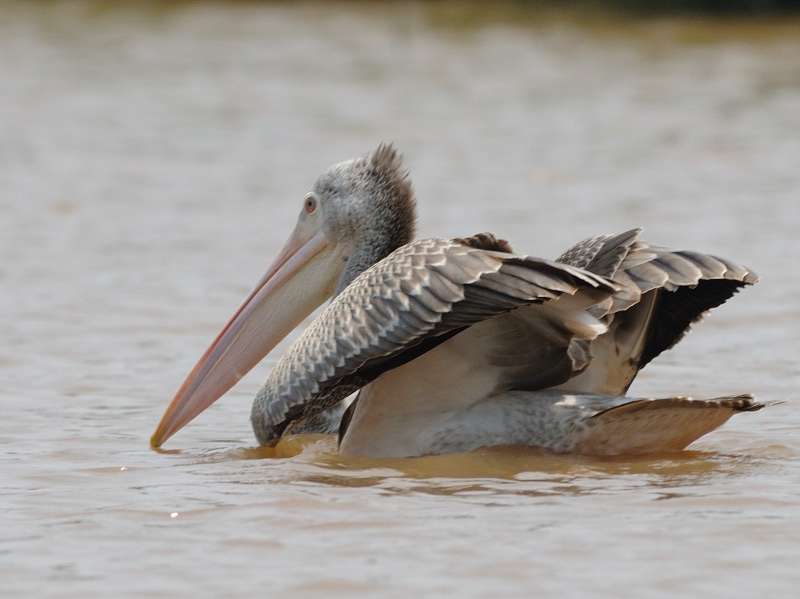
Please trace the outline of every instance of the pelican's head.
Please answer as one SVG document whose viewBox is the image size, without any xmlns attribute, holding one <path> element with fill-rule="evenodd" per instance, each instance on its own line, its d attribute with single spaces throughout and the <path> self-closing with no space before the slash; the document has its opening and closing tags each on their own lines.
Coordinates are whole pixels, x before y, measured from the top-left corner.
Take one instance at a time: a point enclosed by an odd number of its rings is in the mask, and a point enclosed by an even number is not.
<svg viewBox="0 0 800 599">
<path fill-rule="evenodd" d="M 411 241 L 415 225 L 415 205 L 411 184 L 397 152 L 392 145 L 381 145 L 374 151 L 363 157 L 335 165 L 319 178 L 306 196 L 295 232 L 302 228 L 313 235 L 320 235 L 335 247 L 344 265 L 343 269 L 335 273 L 337 294 L 361 272 L 399 247 Z"/>
<path fill-rule="evenodd" d="M 171 403 L 151 439 L 151 446 L 158 447 L 225 393 L 263 358 L 297 325 L 328 298 L 344 289 L 359 273 L 412 239 L 415 222 L 415 206 L 412 187 L 399 155 L 392 145 L 382 144 L 374 151 L 362 157 L 335 165 L 320 177 L 304 198 L 295 229 L 267 271 L 191 372 Z"/>
</svg>

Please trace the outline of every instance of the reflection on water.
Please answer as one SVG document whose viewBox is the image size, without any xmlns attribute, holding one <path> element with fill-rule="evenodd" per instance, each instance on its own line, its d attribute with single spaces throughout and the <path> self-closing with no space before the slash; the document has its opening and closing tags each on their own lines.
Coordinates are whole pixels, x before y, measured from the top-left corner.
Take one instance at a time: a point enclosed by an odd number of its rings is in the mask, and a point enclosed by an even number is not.
<svg viewBox="0 0 800 599">
<path fill-rule="evenodd" d="M 570 494 L 623 493 L 634 489 L 655 491 L 658 499 L 679 497 L 679 488 L 714 484 L 725 478 L 746 477 L 756 471 L 763 474 L 773 470 L 778 473 L 776 463 L 760 456 L 723 454 L 710 452 L 687 451 L 626 458 L 561 455 L 525 447 L 493 447 L 473 452 L 415 458 L 382 459 L 342 456 L 336 453 L 336 442 L 333 436 L 308 435 L 286 438 L 275 448 L 251 447 L 194 451 L 186 450 L 157 450 L 162 454 L 182 457 L 182 464 L 225 464 L 228 482 L 235 482 L 239 462 L 253 460 L 268 469 L 270 482 L 297 485 L 307 484 L 357 488 L 368 487 L 401 494 L 418 492 L 449 495 L 487 492 L 537 496 Z M 252 469 L 240 470 L 244 480 L 252 476 Z M 613 488 L 608 485 L 611 478 L 614 482 Z"/>
<path fill-rule="evenodd" d="M 793 596 L 800 582 L 795 560 L 800 543 L 797 332 L 800 328 L 800 288 L 791 266 L 800 262 L 798 195 L 800 180 L 800 31 L 797 20 L 636 20 L 530 13 L 499 16 L 485 7 L 409 2 L 338 5 L 303 3 L 127 3 L 65 2 L 0 2 L 0 301 L 4 330 L 0 346 L 3 537 L 0 541 L 0 593 L 4 596 L 105 596 L 122 588 L 132 595 L 242 596 L 267 592 L 327 597 L 486 596 Z M 260 275 L 294 222 L 304 192 L 327 165 L 393 140 L 405 154 L 419 198 L 421 236 L 463 236 L 491 229 L 523 252 L 553 257 L 584 236 L 645 226 L 647 240 L 724 255 L 753 267 L 763 280 L 712 315 L 675 349 L 643 372 L 632 391 L 648 395 L 756 392 L 761 400 L 790 402 L 736 418 L 683 453 L 624 460 L 560 456 L 512 447 L 406 461 L 338 457 L 332 438 L 289 438 L 274 449 L 255 449 L 248 421 L 251 397 L 285 343 L 225 398 L 155 453 L 146 443 L 166 404 L 200 354 Z"/>
</svg>

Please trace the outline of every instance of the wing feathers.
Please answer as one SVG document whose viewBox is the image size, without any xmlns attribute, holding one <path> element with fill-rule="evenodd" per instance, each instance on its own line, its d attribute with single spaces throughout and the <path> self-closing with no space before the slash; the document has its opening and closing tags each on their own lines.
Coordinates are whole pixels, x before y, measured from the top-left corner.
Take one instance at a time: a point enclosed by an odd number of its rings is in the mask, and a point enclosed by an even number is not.
<svg viewBox="0 0 800 599">
<path fill-rule="evenodd" d="M 288 426 L 314 415 L 386 372 L 412 360 L 468 328 L 482 363 L 497 369 L 496 389 L 527 391 L 548 388 L 573 375 L 573 379 L 561 387 L 581 392 L 623 393 L 640 369 L 661 352 L 675 344 L 704 312 L 726 301 L 741 287 L 759 280 L 749 269 L 714 256 L 660 247 L 638 240 L 638 228 L 621 234 L 596 237 L 580 242 L 554 262 L 510 254 L 508 244 L 485 234 L 462 240 L 425 240 L 409 244 L 364 272 L 315 320 L 278 363 L 255 398 L 252 419 L 259 442 L 273 445 Z M 597 410 L 582 426 L 592 433 L 570 450 L 613 454 L 628 427 L 641 425 L 643 450 L 659 435 L 659 422 L 669 428 L 660 446 L 681 447 L 725 421 L 733 412 L 760 408 L 748 395 L 703 402 L 679 398 L 634 401 Z M 459 336 L 471 348 L 472 339 Z M 544 303 L 540 308 L 519 308 Z M 637 443 L 629 440 L 626 449 Z"/>
<path fill-rule="evenodd" d="M 463 328 L 520 306 L 580 292 L 590 294 L 591 302 L 602 300 L 614 293 L 616 287 L 606 279 L 566 265 L 504 253 L 495 249 L 502 246 L 487 235 L 475 241 L 425 240 L 404 246 L 363 273 L 332 302 L 279 361 L 257 395 L 253 406 L 252 421 L 260 442 L 264 444 L 274 443 L 280 432 L 275 427 L 290 417 L 311 416 L 322 403 L 310 400 L 351 374 L 367 368 L 373 378 L 381 373 L 380 364 L 397 364 L 396 357 L 404 352 L 426 350 Z M 297 406 L 306 406 L 298 413 Z"/>
<path fill-rule="evenodd" d="M 618 269 L 620 264 L 628 253 L 631 245 L 636 239 L 642 230 L 637 228 L 617 235 L 610 234 L 590 238 L 578 243 L 558 258 L 557 262 L 573 265 L 604 276 L 611 277 Z"/>
<path fill-rule="evenodd" d="M 564 386 L 572 390 L 591 392 L 624 393 L 640 369 L 665 350 L 674 346 L 706 311 L 722 304 L 744 286 L 756 283 L 759 277 L 746 268 L 715 256 L 657 246 L 638 239 L 639 229 L 616 236 L 604 236 L 587 239 L 570 249 L 559 259 L 571 264 L 584 265 L 590 270 L 608 276 L 623 287 L 619 292 L 593 309 L 592 313 L 608 324 L 608 332 L 587 345 L 592 358 L 587 369 Z M 576 357 L 586 354 L 587 342 L 574 341 L 582 345 L 571 350 Z M 621 252 L 623 256 L 611 273 L 606 269 L 616 263 L 610 257 L 619 258 Z"/>
</svg>

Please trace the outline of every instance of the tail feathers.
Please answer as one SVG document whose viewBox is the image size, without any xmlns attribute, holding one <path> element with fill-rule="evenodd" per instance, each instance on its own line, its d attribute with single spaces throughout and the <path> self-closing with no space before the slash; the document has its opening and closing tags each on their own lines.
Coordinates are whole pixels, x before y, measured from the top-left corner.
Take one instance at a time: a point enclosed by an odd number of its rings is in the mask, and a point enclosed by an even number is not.
<svg viewBox="0 0 800 599">
<path fill-rule="evenodd" d="M 752 395 L 746 394 L 703 400 L 681 397 L 635 400 L 597 412 L 587 421 L 588 425 L 576 441 L 574 451 L 578 453 L 602 455 L 635 454 L 681 450 L 697 439 L 719 427 L 735 414 L 741 412 L 757 411 L 766 405 L 756 401 Z"/>
</svg>

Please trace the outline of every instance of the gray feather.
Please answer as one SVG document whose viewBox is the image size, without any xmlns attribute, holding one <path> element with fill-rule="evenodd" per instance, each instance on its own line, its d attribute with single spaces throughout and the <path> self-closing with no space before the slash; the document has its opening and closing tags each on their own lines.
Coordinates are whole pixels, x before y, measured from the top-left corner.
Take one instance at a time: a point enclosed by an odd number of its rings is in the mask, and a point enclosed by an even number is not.
<svg viewBox="0 0 800 599">
<path fill-rule="evenodd" d="M 678 451 L 721 425 L 736 413 L 760 410 L 765 404 L 757 403 L 751 395 L 732 396 L 706 400 L 681 397 L 650 399 L 636 399 L 598 394 L 511 391 L 478 404 L 430 432 L 431 444 L 416 454 L 467 451 L 493 445 L 516 445 L 535 446 L 561 453 L 578 453 L 594 455 L 615 455 Z M 378 448 L 362 448 L 361 453 L 367 455 Z"/>
<path fill-rule="evenodd" d="M 621 394 L 625 392 L 640 369 L 661 353 L 675 345 L 688 331 L 692 323 L 699 321 L 706 311 L 723 303 L 742 287 L 757 282 L 758 277 L 747 268 L 714 256 L 657 246 L 638 239 L 639 229 L 616 236 L 601 236 L 584 240 L 558 258 L 608 276 L 623 287 L 618 293 L 593 309 L 592 313 L 608 324 L 608 332 L 592 341 L 574 341 L 571 350 L 577 361 L 588 352 L 592 355 L 588 367 L 562 388 L 579 391 Z M 616 263 L 616 270 L 609 272 L 607 267 Z M 615 256 L 609 261 L 605 256 Z"/>
<path fill-rule="evenodd" d="M 521 305 L 540 302 L 582 290 L 594 302 L 602 300 L 614 293 L 617 287 L 603 278 L 567 265 L 472 247 L 463 241 L 431 239 L 406 245 L 365 271 L 333 301 L 281 358 L 256 396 L 251 419 L 261 444 L 274 444 L 289 420 L 310 416 L 330 404 L 328 399 L 317 401 L 326 388 L 338 385 L 344 377 L 367 370 L 377 377 L 379 366 L 419 346 Z"/>
</svg>

